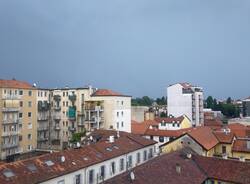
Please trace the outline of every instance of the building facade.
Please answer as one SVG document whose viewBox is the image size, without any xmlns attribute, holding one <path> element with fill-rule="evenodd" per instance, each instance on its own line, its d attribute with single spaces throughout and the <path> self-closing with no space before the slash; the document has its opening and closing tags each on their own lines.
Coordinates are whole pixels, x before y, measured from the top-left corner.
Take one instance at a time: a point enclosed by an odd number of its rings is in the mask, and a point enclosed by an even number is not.
<svg viewBox="0 0 250 184">
<path fill-rule="evenodd" d="M 37 148 L 37 112 L 36 108 L 37 104 L 36 98 L 37 92 L 36 88 L 27 83 L 22 81 L 12 80 L 0 80 L 0 122 L 1 137 L 0 139 L 1 143 L 0 147 L 1 151 L 1 159 L 11 159 L 11 157 L 17 154 L 31 151 Z"/>
<path fill-rule="evenodd" d="M 202 124 L 203 124 L 204 120 L 203 105 L 203 89 L 200 87 L 195 87 L 188 83 L 176 83 L 178 84 L 171 85 L 167 88 L 168 108 L 168 113 L 169 117 L 171 115 L 177 117 L 184 115 L 185 115 L 190 119 L 193 124 L 193 126 L 198 126 Z"/>
</svg>

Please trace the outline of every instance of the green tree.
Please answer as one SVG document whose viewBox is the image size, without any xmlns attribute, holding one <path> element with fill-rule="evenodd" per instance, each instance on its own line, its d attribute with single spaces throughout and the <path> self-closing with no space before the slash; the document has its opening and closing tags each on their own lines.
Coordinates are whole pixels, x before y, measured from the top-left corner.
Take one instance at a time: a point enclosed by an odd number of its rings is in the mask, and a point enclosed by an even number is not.
<svg viewBox="0 0 250 184">
<path fill-rule="evenodd" d="M 209 96 L 206 100 L 206 107 L 212 109 L 214 108 L 214 100 L 212 96 Z"/>
<path fill-rule="evenodd" d="M 71 139 L 70 140 L 71 143 L 76 143 L 81 141 L 81 137 L 84 137 L 86 135 L 86 131 L 84 130 L 83 132 L 75 133 L 73 134 Z"/>
</svg>

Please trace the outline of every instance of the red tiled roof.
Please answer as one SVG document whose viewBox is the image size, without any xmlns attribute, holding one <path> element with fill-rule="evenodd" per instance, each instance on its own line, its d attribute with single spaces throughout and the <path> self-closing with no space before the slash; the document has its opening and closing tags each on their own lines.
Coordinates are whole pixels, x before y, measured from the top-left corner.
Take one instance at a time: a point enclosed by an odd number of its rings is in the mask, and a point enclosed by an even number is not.
<svg viewBox="0 0 250 184">
<path fill-rule="evenodd" d="M 153 136 L 157 136 L 172 137 L 178 137 L 187 133 L 193 129 L 191 128 L 189 128 L 177 130 L 162 130 L 156 129 L 152 128 L 154 129 L 147 129 L 144 135 Z"/>
<path fill-rule="evenodd" d="M 165 183 L 170 184 L 200 184 L 209 179 L 213 179 L 221 181 L 225 181 L 230 183 L 249 184 L 250 182 L 250 164 L 238 161 L 229 160 L 225 160 L 217 158 L 200 156 L 196 154 L 192 154 L 192 158 L 187 158 L 185 149 L 180 151 L 169 153 L 171 154 L 164 154 L 160 156 L 153 159 L 152 160 L 133 169 L 133 172 L 135 176 L 135 180 L 133 180 L 132 184 L 161 184 Z M 115 183 L 130 184 L 131 180 L 128 171 L 109 180 L 104 183 L 107 184 L 111 184 Z M 177 164 L 180 168 L 180 172 L 177 172 L 176 168 Z"/>
<path fill-rule="evenodd" d="M 214 131 L 213 133 L 216 137 L 220 143 L 221 143 L 231 144 L 233 141 L 234 135 L 231 131 L 230 133 L 226 133 L 222 131 Z"/>
<path fill-rule="evenodd" d="M 231 131 L 232 132 L 234 133 L 236 137 L 240 138 L 244 138 L 250 136 L 250 131 L 249 133 L 250 128 L 244 125 L 237 123 L 232 123 L 234 124 L 230 124 L 227 126 Z"/>
<path fill-rule="evenodd" d="M 199 127 L 192 129 L 192 131 L 187 134 L 190 136 L 200 144 L 204 149 L 209 150 L 218 144 L 219 142 L 213 133 L 211 128 L 207 127 Z"/>
<path fill-rule="evenodd" d="M 247 147 L 247 141 L 250 141 L 250 139 L 246 140 L 248 139 L 237 139 L 236 141 L 235 139 L 232 149 L 232 151 L 237 152 L 241 152 L 250 153 L 250 149 L 248 148 Z"/>
<path fill-rule="evenodd" d="M 180 152 L 174 152 L 169 154 L 164 154 L 153 159 L 152 160 L 133 169 L 133 172 L 135 176 L 135 179 L 132 183 L 129 176 L 129 172 L 124 173 L 113 178 L 105 182 L 105 184 L 131 184 L 129 183 L 138 184 L 200 184 L 205 181 L 207 177 L 191 159 L 190 160 L 184 159 Z M 181 168 L 181 172 L 177 174 L 176 167 L 177 163 Z"/>
<path fill-rule="evenodd" d="M 4 80 L 0 79 L 0 88 L 9 88 L 24 89 L 30 89 L 34 88 L 33 86 L 28 83 L 23 81 L 13 80 Z"/>
<path fill-rule="evenodd" d="M 149 127 L 150 125 L 149 124 L 141 123 L 136 123 L 132 122 L 131 125 L 131 129 L 132 133 L 140 135 L 144 135 L 146 131 Z"/>
<path fill-rule="evenodd" d="M 37 157 L 12 163 L 4 164 L 0 165 L 0 184 L 31 184 L 40 183 L 56 177 L 58 177 L 101 162 L 142 148 L 150 145 L 155 144 L 155 142 L 135 135 L 121 132 L 121 137 L 115 139 L 115 143 L 110 143 L 106 141 L 102 141 L 77 149 L 72 149 L 50 154 L 47 154 Z M 9 169 L 16 175 L 7 179 L 3 174 L 3 170 Z M 33 172 L 29 171 L 27 167 L 30 164 L 34 164 L 37 170 Z M 48 160 L 52 161 L 55 165 L 47 166 L 44 162 Z M 65 158 L 65 162 L 60 161 L 62 156 L 66 157 Z M 112 148 L 112 151 L 105 150 L 107 147 Z M 107 132 L 102 132 L 107 136 Z M 118 146 L 117 150 L 114 146 Z"/>
<path fill-rule="evenodd" d="M 199 167 L 203 169 L 206 174 L 207 172 L 208 178 L 227 182 L 232 183 L 245 184 L 249 184 L 250 182 L 250 163 L 246 163 L 238 161 L 231 160 L 217 159 L 219 158 L 210 157 L 194 156 L 194 160 L 199 166 Z"/>
<path fill-rule="evenodd" d="M 205 119 L 204 122 L 204 126 L 208 126 L 214 129 L 222 127 L 223 125 L 222 121 L 218 119 Z"/>
<path fill-rule="evenodd" d="M 97 91 L 92 94 L 92 96 L 120 96 L 129 97 L 131 96 L 124 95 L 120 93 L 112 91 L 113 90 L 105 89 L 98 89 Z"/>
</svg>

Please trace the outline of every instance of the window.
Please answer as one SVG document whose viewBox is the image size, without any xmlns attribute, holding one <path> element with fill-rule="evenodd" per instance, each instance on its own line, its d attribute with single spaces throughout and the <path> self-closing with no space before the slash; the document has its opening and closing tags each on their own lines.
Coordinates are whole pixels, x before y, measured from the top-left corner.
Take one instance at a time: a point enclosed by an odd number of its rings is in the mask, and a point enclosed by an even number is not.
<svg viewBox="0 0 250 184">
<path fill-rule="evenodd" d="M 143 160 L 146 161 L 147 159 L 147 153 L 146 149 L 143 153 Z"/>
<path fill-rule="evenodd" d="M 32 96 L 32 91 L 29 91 L 28 94 L 30 96 Z"/>
<path fill-rule="evenodd" d="M 120 171 L 123 171 L 124 169 L 124 159 L 122 159 L 124 158 L 120 159 Z"/>
<path fill-rule="evenodd" d="M 117 122 L 117 129 L 119 129 L 119 122 Z"/>
<path fill-rule="evenodd" d="M 28 107 L 32 107 L 32 102 L 30 100 L 28 103 Z"/>
<path fill-rule="evenodd" d="M 117 112 L 117 117 L 119 117 L 119 112 Z"/>
<path fill-rule="evenodd" d="M 81 174 L 79 174 L 75 176 L 75 184 L 81 184 Z"/>
<path fill-rule="evenodd" d="M 164 142 L 164 137 L 163 136 L 159 136 L 159 142 L 162 142 L 160 143 Z"/>
<path fill-rule="evenodd" d="M 44 96 L 47 97 L 47 92 L 45 92 Z"/>
<path fill-rule="evenodd" d="M 28 129 L 32 129 L 32 123 L 28 123 Z"/>
<path fill-rule="evenodd" d="M 66 107 L 68 107 L 68 101 L 66 101 Z"/>
<path fill-rule="evenodd" d="M 141 159 L 140 156 L 141 156 L 139 151 L 137 154 L 137 164 L 139 164 Z"/>
<path fill-rule="evenodd" d="M 124 122 L 122 120 L 121 125 L 121 127 L 124 127 Z"/>
<path fill-rule="evenodd" d="M 121 113 L 123 118 L 124 112 L 122 111 Z"/>
<path fill-rule="evenodd" d="M 65 184 L 65 180 L 61 180 L 56 183 L 58 184 Z"/>
<path fill-rule="evenodd" d="M 20 101 L 19 104 L 20 107 L 23 107 L 23 101 Z"/>
<path fill-rule="evenodd" d="M 116 171 L 115 168 L 115 162 L 112 162 L 111 165 L 111 175 L 114 175 Z"/>
<path fill-rule="evenodd" d="M 180 127 L 180 124 L 177 124 L 177 127 Z"/>
<path fill-rule="evenodd" d="M 19 95 L 23 95 L 23 91 L 21 89 L 19 92 Z"/>
<path fill-rule="evenodd" d="M 19 118 L 22 118 L 23 116 L 23 114 L 21 113 L 19 113 Z"/>
<path fill-rule="evenodd" d="M 151 147 L 149 150 L 149 156 L 148 154 L 149 159 L 153 157 L 153 149 Z"/>
<path fill-rule="evenodd" d="M 63 92 L 63 98 L 65 96 L 65 92 Z"/>
<path fill-rule="evenodd" d="M 131 154 L 128 158 L 128 167 L 131 168 L 133 163 L 132 162 L 132 156 Z"/>
<path fill-rule="evenodd" d="M 93 184 L 94 182 L 94 170 L 93 169 L 89 171 L 89 184 Z"/>
<path fill-rule="evenodd" d="M 223 145 L 222 148 L 222 153 L 225 154 L 226 154 L 226 146 Z"/>
<path fill-rule="evenodd" d="M 150 139 L 153 140 L 153 136 L 151 134 Z"/>
<path fill-rule="evenodd" d="M 31 151 L 32 149 L 32 145 L 28 145 L 28 150 Z"/>
<path fill-rule="evenodd" d="M 32 115 L 32 113 L 30 112 L 28 112 L 28 117 L 31 117 Z"/>
<path fill-rule="evenodd" d="M 122 100 L 121 102 L 122 106 L 124 103 Z"/>
<path fill-rule="evenodd" d="M 104 180 L 105 178 L 105 166 L 103 166 L 105 165 L 101 166 L 100 171 L 101 180 Z"/>
<path fill-rule="evenodd" d="M 65 101 L 63 101 L 63 106 L 65 106 Z"/>
<path fill-rule="evenodd" d="M 32 135 L 30 134 L 28 134 L 27 138 L 28 136 L 28 140 L 31 140 L 32 139 Z"/>
<path fill-rule="evenodd" d="M 19 141 L 22 141 L 22 136 L 19 136 Z"/>
</svg>

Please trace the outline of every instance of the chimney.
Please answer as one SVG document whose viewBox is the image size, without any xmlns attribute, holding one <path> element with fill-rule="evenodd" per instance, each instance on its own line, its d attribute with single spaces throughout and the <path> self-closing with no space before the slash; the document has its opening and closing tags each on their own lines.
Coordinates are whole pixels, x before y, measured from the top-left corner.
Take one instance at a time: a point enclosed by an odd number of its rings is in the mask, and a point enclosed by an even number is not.
<svg viewBox="0 0 250 184">
<path fill-rule="evenodd" d="M 110 143 L 114 143 L 114 136 L 112 135 L 113 136 L 109 136 L 109 141 Z"/>
<path fill-rule="evenodd" d="M 181 168 L 180 164 L 177 163 L 176 166 L 176 171 L 179 175 L 181 172 Z"/>
</svg>

